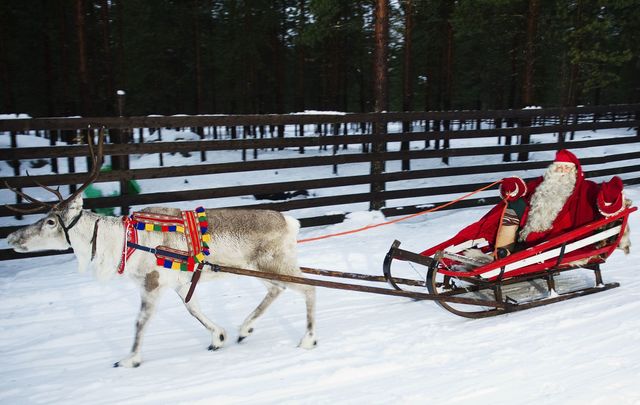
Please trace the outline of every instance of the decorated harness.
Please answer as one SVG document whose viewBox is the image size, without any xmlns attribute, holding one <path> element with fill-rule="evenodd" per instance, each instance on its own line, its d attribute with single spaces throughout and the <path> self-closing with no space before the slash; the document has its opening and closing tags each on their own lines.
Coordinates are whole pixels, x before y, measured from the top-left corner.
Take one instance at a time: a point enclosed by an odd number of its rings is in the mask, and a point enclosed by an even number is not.
<svg viewBox="0 0 640 405">
<path fill-rule="evenodd" d="M 192 211 L 182 211 L 180 216 L 174 216 L 142 212 L 135 212 L 129 216 L 123 217 L 125 233 L 124 244 L 119 265 L 117 270 L 119 274 L 124 274 L 127 260 L 136 250 L 142 250 L 156 255 L 156 265 L 169 269 L 194 273 L 191 282 L 191 287 L 185 300 L 187 303 L 192 295 L 205 262 L 205 257 L 210 255 L 209 244 L 212 236 L 207 233 L 209 228 L 206 212 L 203 207 L 199 207 Z M 138 244 L 138 231 L 155 232 L 175 232 L 184 234 L 186 240 L 187 250 L 180 250 L 161 245 L 154 248 Z"/>
<path fill-rule="evenodd" d="M 142 212 L 136 212 L 124 218 L 126 236 L 125 240 L 126 246 L 123 250 L 118 273 L 123 274 L 127 260 L 135 250 L 143 250 L 155 254 L 158 266 L 179 271 L 193 272 L 198 264 L 203 264 L 206 258 L 210 253 L 208 244 L 211 240 L 211 235 L 207 233 L 209 225 L 207 219 L 206 212 L 203 207 L 199 207 L 192 211 L 182 211 L 180 216 L 174 216 Z M 187 246 L 187 251 L 172 248 L 162 245 L 152 248 L 138 244 L 138 231 L 155 232 L 175 232 L 184 234 Z"/>
</svg>

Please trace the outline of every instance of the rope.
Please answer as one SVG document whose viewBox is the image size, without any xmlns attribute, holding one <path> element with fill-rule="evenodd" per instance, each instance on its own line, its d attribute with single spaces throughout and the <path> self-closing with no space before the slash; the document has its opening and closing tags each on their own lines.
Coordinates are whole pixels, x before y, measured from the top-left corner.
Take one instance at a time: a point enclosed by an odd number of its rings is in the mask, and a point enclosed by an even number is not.
<svg viewBox="0 0 640 405">
<path fill-rule="evenodd" d="M 451 201 L 436 207 L 392 220 L 383 222 L 381 223 L 368 225 L 363 227 L 351 230 L 304 239 L 298 240 L 297 243 L 303 243 L 325 239 L 340 236 L 352 234 L 360 232 L 382 226 L 393 224 L 442 209 L 487 189 L 501 182 L 501 180 L 498 180 L 492 183 L 467 194 Z"/>
</svg>

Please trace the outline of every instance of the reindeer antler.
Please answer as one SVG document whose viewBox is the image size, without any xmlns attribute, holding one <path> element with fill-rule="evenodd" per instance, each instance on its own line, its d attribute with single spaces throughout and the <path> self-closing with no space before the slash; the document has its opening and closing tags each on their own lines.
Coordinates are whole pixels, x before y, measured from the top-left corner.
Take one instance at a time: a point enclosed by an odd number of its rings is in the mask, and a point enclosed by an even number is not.
<svg viewBox="0 0 640 405">
<path fill-rule="evenodd" d="M 5 181 L 5 187 L 28 201 L 37 205 L 37 207 L 27 209 L 14 207 L 6 204 L 7 208 L 15 212 L 26 214 L 34 213 L 45 210 L 50 210 L 56 208 L 60 208 L 67 204 L 84 191 L 91 183 L 97 179 L 103 162 L 104 126 L 99 130 L 98 141 L 98 147 L 97 154 L 94 150 L 93 141 L 90 133 L 88 139 L 89 151 L 92 163 L 92 167 L 87 179 L 75 192 L 65 199 L 62 196 L 58 188 L 54 189 L 38 182 L 34 181 L 35 184 L 54 194 L 60 200 L 54 204 L 41 201 L 17 189 L 12 187 Z M 29 176 L 28 171 L 26 176 Z"/>
<path fill-rule="evenodd" d="M 5 181 L 4 183 L 7 188 L 8 189 L 32 203 L 37 204 L 37 207 L 32 208 L 28 209 L 18 208 L 7 204 L 6 207 L 12 211 L 19 213 L 26 214 L 35 213 L 41 211 L 45 209 L 49 209 L 53 208 L 53 205 L 36 199 L 21 191 L 17 189 L 12 187 Z"/>
<path fill-rule="evenodd" d="M 103 162 L 104 127 L 101 127 L 98 135 L 98 147 L 97 154 L 94 150 L 92 137 L 90 133 L 87 140 L 88 142 L 89 150 L 92 163 L 92 167 L 88 177 L 78 189 L 68 197 L 60 201 L 55 207 L 60 208 L 64 206 L 81 194 L 88 186 L 96 180 L 100 172 Z M 52 189 L 46 188 L 50 191 Z"/>
</svg>

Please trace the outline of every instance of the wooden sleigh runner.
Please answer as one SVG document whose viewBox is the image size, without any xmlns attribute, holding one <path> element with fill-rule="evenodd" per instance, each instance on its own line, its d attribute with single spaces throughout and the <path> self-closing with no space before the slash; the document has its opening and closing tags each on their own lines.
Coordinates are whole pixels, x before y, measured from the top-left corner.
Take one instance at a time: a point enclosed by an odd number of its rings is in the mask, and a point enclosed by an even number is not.
<svg viewBox="0 0 640 405">
<path fill-rule="evenodd" d="M 628 216 L 638 208 L 630 207 L 616 215 L 598 220 L 498 260 L 485 262 L 461 254 L 467 249 L 482 247 L 483 240 L 470 240 L 448 246 L 444 243 L 419 254 L 401 249 L 399 240 L 393 243 L 384 261 L 383 270 L 386 279 L 397 290 L 403 290 L 407 286 L 393 281 L 398 278 L 392 276 L 392 264 L 395 259 L 427 268 L 424 284 L 429 293 L 440 306 L 457 315 L 470 318 L 488 317 L 545 305 L 611 289 L 620 286 L 617 282 L 603 283 L 600 265 L 604 263 L 618 246 L 627 226 Z M 593 272 L 595 283 L 591 286 L 559 292 L 556 280 L 557 274 L 579 269 L 587 269 Z M 522 294 L 522 284 L 534 290 L 535 294 Z M 516 299 L 509 291 L 520 294 Z M 545 291 L 541 291 L 541 284 L 545 285 Z"/>
</svg>

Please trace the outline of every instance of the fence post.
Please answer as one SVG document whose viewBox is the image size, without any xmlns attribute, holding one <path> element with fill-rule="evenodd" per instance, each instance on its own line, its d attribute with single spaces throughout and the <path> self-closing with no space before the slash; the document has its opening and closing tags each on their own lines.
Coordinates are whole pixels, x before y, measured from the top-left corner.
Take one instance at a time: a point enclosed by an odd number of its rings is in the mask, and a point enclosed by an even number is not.
<svg viewBox="0 0 640 405">
<path fill-rule="evenodd" d="M 13 167 L 14 175 L 16 177 L 20 175 L 20 160 L 14 160 L 8 163 Z M 18 147 L 17 142 L 17 133 L 13 131 L 10 134 L 10 141 L 12 149 Z M 22 202 L 22 197 L 16 193 L 16 203 L 19 204 Z M 15 218 L 19 220 L 23 218 L 23 215 L 16 213 Z"/>
<path fill-rule="evenodd" d="M 349 124 L 345 122 L 344 124 L 343 122 L 343 136 L 345 137 L 345 141 L 348 134 L 348 126 Z M 348 143 L 344 143 L 342 149 L 344 150 L 348 150 Z"/>
<path fill-rule="evenodd" d="M 558 147 L 559 149 L 563 149 L 566 138 L 566 126 L 569 120 L 569 118 L 565 112 L 563 107 L 558 118 L 560 128 L 558 132 Z"/>
<path fill-rule="evenodd" d="M 529 144 L 531 135 L 530 134 L 530 128 L 533 122 L 533 118 L 522 118 L 518 120 L 518 125 L 521 130 L 520 141 L 520 146 Z M 528 152 L 524 151 L 519 151 L 517 161 L 528 161 Z M 522 130 L 526 127 L 527 129 Z"/>
<path fill-rule="evenodd" d="M 332 146 L 332 152 L 333 156 L 337 155 L 337 153 L 339 146 L 337 142 L 337 137 L 339 134 L 339 130 L 340 124 L 336 123 L 335 123 L 333 124 L 332 125 L 332 129 L 333 139 L 335 143 Z M 333 169 L 333 174 L 337 175 L 338 173 L 338 165 L 334 162 Z"/>
<path fill-rule="evenodd" d="M 434 140 L 434 149 L 439 151 L 440 147 L 440 133 L 439 135 L 440 130 L 440 126 L 441 122 L 440 119 L 436 119 L 438 120 L 434 120 L 433 124 Z"/>
<path fill-rule="evenodd" d="M 48 130 L 49 134 L 50 144 L 50 146 L 55 146 L 57 142 L 58 138 L 58 130 Z M 58 168 L 58 163 L 57 158 L 53 157 L 55 158 L 51 158 L 51 169 L 52 173 L 58 173 L 59 169 Z"/>
<path fill-rule="evenodd" d="M 402 126 L 402 136 L 408 136 L 412 131 L 412 121 L 403 121 Z M 400 150 L 407 153 L 407 155 L 410 150 L 410 141 L 406 140 L 405 141 L 401 141 L 401 145 Z M 401 170 L 406 171 L 410 170 L 410 159 L 403 159 L 401 163 Z"/>
<path fill-rule="evenodd" d="M 161 151 L 159 154 L 159 164 L 162 168 L 164 166 L 163 161 L 163 154 Z M 162 128 L 157 128 L 158 134 L 158 141 L 161 142 L 162 142 Z"/>
<path fill-rule="evenodd" d="M 246 125 L 242 127 L 242 138 L 244 141 L 247 137 L 247 132 L 249 132 L 249 127 Z M 242 161 L 246 161 L 247 159 L 247 154 L 246 143 L 243 148 L 241 153 L 242 157 Z"/>
<path fill-rule="evenodd" d="M 298 131 L 298 136 L 303 137 L 305 136 L 304 124 L 299 124 Z M 300 146 L 299 149 L 299 154 L 303 154 L 305 153 L 305 149 L 304 146 Z"/>
<path fill-rule="evenodd" d="M 448 150 L 450 146 L 450 142 L 449 137 L 450 136 L 449 132 L 451 128 L 451 120 L 443 120 L 442 122 L 443 132 L 447 133 L 443 136 L 443 152 L 444 150 L 442 161 L 444 164 L 449 165 L 449 159 L 447 150 Z"/>
<path fill-rule="evenodd" d="M 74 145 L 78 144 L 77 134 L 78 130 L 69 130 L 66 135 L 66 142 L 70 145 Z M 69 173 L 76 173 L 75 162 L 75 157 L 67 157 L 68 165 L 68 169 Z M 71 194 L 75 192 L 77 188 L 75 184 L 69 184 L 69 193 Z"/>
<path fill-rule="evenodd" d="M 285 136 L 285 125 L 283 124 L 279 124 L 277 127 L 277 137 L 280 138 L 284 138 Z M 286 149 L 282 146 L 281 146 L 277 149 L 279 150 L 283 150 Z M 261 127 L 261 135 L 264 131 L 264 127 Z"/>
<path fill-rule="evenodd" d="M 362 135 L 366 134 L 367 130 L 367 123 L 363 122 L 361 122 L 360 125 L 360 134 Z M 369 151 L 369 144 L 365 142 L 365 143 L 362 144 L 362 153 L 368 153 Z"/>
<path fill-rule="evenodd" d="M 112 169 L 117 170 L 121 173 L 127 173 L 129 169 L 129 154 L 116 156 L 111 156 Z M 129 142 L 128 130 L 124 129 L 110 129 L 109 132 L 111 142 L 115 144 L 125 144 Z M 126 93 L 122 90 L 117 90 L 117 109 L 119 117 L 123 117 L 125 97 Z M 121 175 L 119 179 L 120 191 L 120 195 L 123 196 L 130 194 L 128 179 Z M 125 204 L 120 206 L 121 211 L 120 215 L 127 215 L 129 212 L 129 206 Z M 131 138 L 132 141 L 133 136 Z"/>
<path fill-rule="evenodd" d="M 257 133 L 258 129 L 260 133 L 260 139 L 263 139 L 265 134 L 265 126 L 263 125 L 258 126 L 260 127 L 252 126 L 252 137 L 254 140 L 258 138 L 258 131 Z M 253 156 L 254 160 L 258 160 L 258 148 L 254 148 L 253 152 Z M 285 148 L 280 147 L 279 150 L 283 150 Z"/>
<path fill-rule="evenodd" d="M 202 127 L 196 127 L 196 132 L 198 135 L 201 141 L 203 141 L 205 138 L 204 128 Z M 203 148 L 202 150 L 201 148 L 200 155 L 201 162 L 205 162 L 206 160 L 206 152 Z"/>
<path fill-rule="evenodd" d="M 385 201 L 378 196 L 385 191 L 385 183 L 374 178 L 379 177 L 385 170 L 385 162 L 382 157 L 385 150 L 385 144 L 381 139 L 386 135 L 387 129 L 387 124 L 383 117 L 383 113 L 379 112 L 375 114 L 375 120 L 373 125 L 372 144 L 372 156 L 370 172 L 371 176 L 375 179 L 370 183 L 370 191 L 371 195 L 370 204 L 370 210 L 379 210 L 385 206 Z"/>
</svg>

